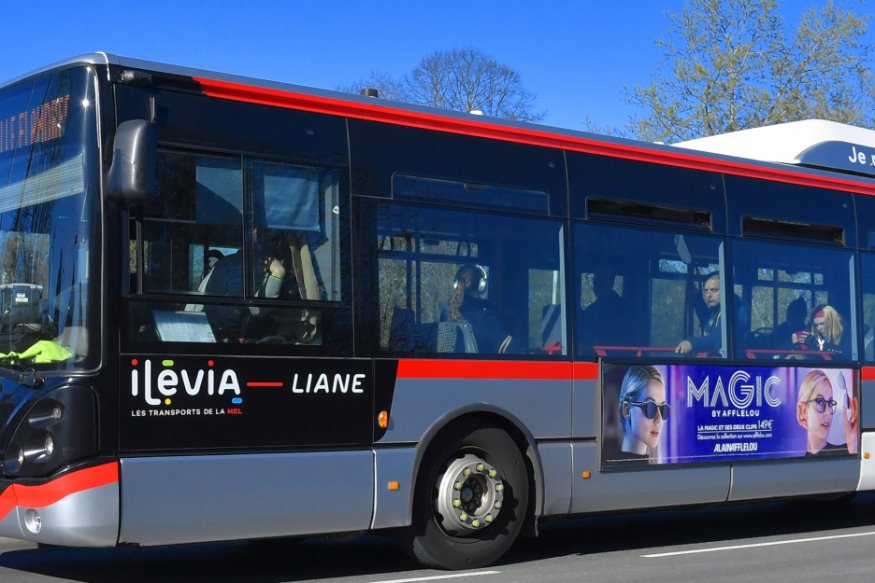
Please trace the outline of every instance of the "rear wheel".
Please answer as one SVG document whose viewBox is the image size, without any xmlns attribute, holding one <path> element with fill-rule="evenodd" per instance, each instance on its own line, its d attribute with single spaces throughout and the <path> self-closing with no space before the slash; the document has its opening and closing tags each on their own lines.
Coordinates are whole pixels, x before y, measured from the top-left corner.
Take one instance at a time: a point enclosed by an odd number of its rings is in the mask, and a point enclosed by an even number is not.
<svg viewBox="0 0 875 583">
<path fill-rule="evenodd" d="M 422 464 L 415 491 L 412 524 L 404 533 L 404 544 L 417 560 L 428 566 L 445 569 L 465 569 L 482 567 L 499 559 L 512 545 L 522 528 L 529 506 L 529 483 L 525 460 L 513 439 L 501 429 L 461 422 L 447 431 L 427 454 Z"/>
</svg>

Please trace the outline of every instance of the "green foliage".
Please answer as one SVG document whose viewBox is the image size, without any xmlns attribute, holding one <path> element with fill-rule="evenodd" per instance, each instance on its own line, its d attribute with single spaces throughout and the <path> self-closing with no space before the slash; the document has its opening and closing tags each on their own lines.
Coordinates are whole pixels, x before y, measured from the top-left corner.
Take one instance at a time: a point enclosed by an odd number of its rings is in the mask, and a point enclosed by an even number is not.
<svg viewBox="0 0 875 583">
<path fill-rule="evenodd" d="M 872 124 L 875 98 L 871 90 L 872 79 L 869 67 L 871 48 L 861 41 L 868 28 L 868 16 L 857 16 L 850 10 L 841 9 L 831 0 L 821 7 L 808 9 L 788 38 L 783 20 L 778 13 L 779 0 L 688 0 L 680 14 L 669 14 L 671 25 L 668 39 L 657 41 L 672 71 L 659 73 L 650 85 L 635 87 L 631 100 L 643 107 L 648 114 L 633 123 L 636 136 L 644 140 L 670 142 L 803 119 L 817 118 L 864 126 Z"/>
</svg>

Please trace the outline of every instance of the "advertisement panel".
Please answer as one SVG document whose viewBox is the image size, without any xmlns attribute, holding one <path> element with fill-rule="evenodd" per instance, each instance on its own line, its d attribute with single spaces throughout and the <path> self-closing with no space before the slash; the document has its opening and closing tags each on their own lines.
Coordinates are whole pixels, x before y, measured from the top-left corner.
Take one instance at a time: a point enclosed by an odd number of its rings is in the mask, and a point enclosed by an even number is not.
<svg viewBox="0 0 875 583">
<path fill-rule="evenodd" d="M 816 367 L 760 366 L 742 366 L 602 364 L 602 467 L 606 470 L 654 464 L 683 464 L 857 454 L 859 438 L 859 406 L 856 376 L 852 369 Z"/>
</svg>

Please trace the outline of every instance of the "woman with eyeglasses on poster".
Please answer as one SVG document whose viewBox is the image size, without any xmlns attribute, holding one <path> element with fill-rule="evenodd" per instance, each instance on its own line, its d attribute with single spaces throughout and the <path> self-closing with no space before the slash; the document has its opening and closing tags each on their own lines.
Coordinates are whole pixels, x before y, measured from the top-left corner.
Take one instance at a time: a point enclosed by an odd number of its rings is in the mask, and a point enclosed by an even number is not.
<svg viewBox="0 0 875 583">
<path fill-rule="evenodd" d="M 831 453 L 845 453 L 856 454 L 858 449 L 857 443 L 858 427 L 858 402 L 856 397 L 848 392 L 847 387 L 840 387 L 839 395 L 843 401 L 841 409 L 841 421 L 844 427 L 845 444 L 830 444 L 828 438 L 838 404 L 835 398 L 832 384 L 824 371 L 816 369 L 809 372 L 804 378 L 799 388 L 797 408 L 797 421 L 807 432 L 807 445 L 806 456 L 827 455 Z M 841 384 L 845 385 L 841 377 Z"/>
<path fill-rule="evenodd" d="M 657 447 L 664 424 L 668 419 L 670 406 L 666 403 L 666 388 L 661 373 L 652 366 L 632 366 L 626 373 L 622 382 L 618 399 L 623 430 L 623 438 L 620 459 L 627 460 L 638 460 L 653 463 L 657 463 Z"/>
</svg>

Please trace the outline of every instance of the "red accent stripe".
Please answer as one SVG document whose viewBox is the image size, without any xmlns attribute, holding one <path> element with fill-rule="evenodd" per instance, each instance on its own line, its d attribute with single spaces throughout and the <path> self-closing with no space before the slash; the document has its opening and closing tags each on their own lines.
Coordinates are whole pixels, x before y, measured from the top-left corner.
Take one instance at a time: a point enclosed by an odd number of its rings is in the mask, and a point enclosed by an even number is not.
<svg viewBox="0 0 875 583">
<path fill-rule="evenodd" d="M 864 381 L 871 381 L 875 380 L 875 367 L 861 367 L 861 379 Z"/>
<path fill-rule="evenodd" d="M 313 112 L 445 132 L 608 156 L 639 161 L 783 182 L 812 187 L 875 195 L 875 185 L 838 177 L 806 175 L 792 169 L 780 169 L 764 168 L 751 164 L 708 158 L 681 150 L 673 151 L 650 149 L 641 146 L 604 142 L 579 136 L 564 135 L 541 130 L 498 125 L 472 119 L 460 119 L 433 114 L 400 110 L 377 104 L 360 103 L 205 78 L 196 78 L 206 96 L 237 101 Z"/>
<path fill-rule="evenodd" d="M 111 462 L 87 468 L 66 474 L 58 478 L 37 486 L 30 486 L 14 483 L 0 494 L 0 521 L 18 505 L 30 508 L 43 508 L 56 503 L 69 495 L 119 482 L 118 462 Z"/>
<path fill-rule="evenodd" d="M 584 362 L 578 362 L 573 364 L 574 370 L 574 380 L 597 380 L 599 377 L 599 367 L 598 363 Z"/>
<path fill-rule="evenodd" d="M 16 505 L 16 499 L 14 490 L 12 485 L 11 485 L 0 494 L 0 520 L 3 520 Z"/>
<path fill-rule="evenodd" d="M 254 381 L 250 382 L 247 382 L 245 386 L 253 388 L 267 387 L 271 388 L 276 387 L 280 388 L 284 386 L 284 382 L 259 382 Z"/>
<path fill-rule="evenodd" d="M 398 379 L 466 379 L 489 380 L 571 380 L 572 378 L 582 380 L 595 380 L 598 375 L 598 363 L 543 362 L 495 361 L 431 360 L 422 360 L 404 359 L 399 361 L 397 375 Z"/>
</svg>

